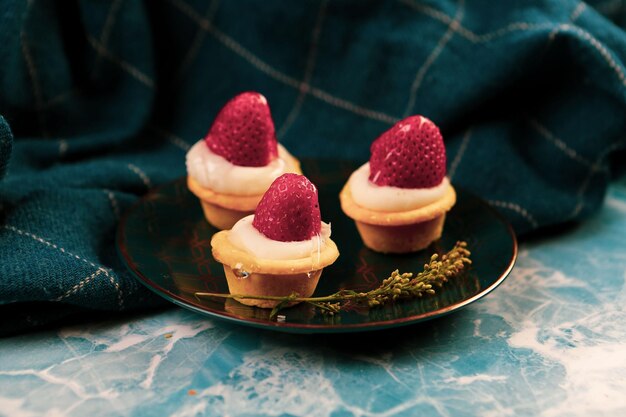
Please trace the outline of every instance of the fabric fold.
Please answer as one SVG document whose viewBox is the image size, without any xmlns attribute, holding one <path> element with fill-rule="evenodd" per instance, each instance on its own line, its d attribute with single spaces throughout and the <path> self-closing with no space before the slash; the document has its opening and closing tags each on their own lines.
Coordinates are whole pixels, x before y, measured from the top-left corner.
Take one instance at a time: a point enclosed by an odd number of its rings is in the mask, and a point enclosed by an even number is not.
<svg viewBox="0 0 626 417">
<path fill-rule="evenodd" d="M 466 2 L 461 0 L 335 1 L 286 2 L 162 0 L 148 3 L 82 1 L 74 3 L 3 1 L 0 16 L 0 231 L 0 305 L 12 307 L 42 302 L 101 311 L 130 310 L 163 303 L 129 276 L 113 249 L 115 230 L 121 215 L 131 204 L 155 186 L 185 174 L 185 151 L 207 132 L 221 105 L 241 91 L 256 90 L 268 97 L 280 141 L 298 157 L 327 157 L 367 161 L 370 143 L 396 121 L 410 114 L 422 114 L 440 125 L 448 151 L 448 174 L 453 184 L 478 194 L 505 215 L 521 235 L 564 223 L 584 220 L 599 210 L 611 178 L 624 172 L 626 117 L 626 38 L 624 12 L 603 2 Z M 37 324 L 45 320 L 45 308 L 37 309 Z"/>
</svg>

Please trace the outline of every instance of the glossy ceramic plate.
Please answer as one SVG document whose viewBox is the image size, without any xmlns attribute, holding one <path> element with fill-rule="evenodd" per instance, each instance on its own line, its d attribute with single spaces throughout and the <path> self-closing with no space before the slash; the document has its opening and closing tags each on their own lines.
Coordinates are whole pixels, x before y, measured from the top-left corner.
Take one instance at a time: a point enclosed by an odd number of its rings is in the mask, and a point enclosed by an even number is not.
<svg viewBox="0 0 626 417">
<path fill-rule="evenodd" d="M 339 260 L 324 270 L 315 295 L 327 295 L 342 289 L 368 290 L 374 288 L 395 269 L 405 272 L 420 272 L 432 253 L 448 251 L 459 240 L 465 240 L 472 253 L 473 267 L 445 284 L 435 295 L 420 299 L 397 302 L 384 307 L 344 311 L 331 318 L 324 316 L 308 305 L 300 305 L 281 310 L 281 321 L 269 320 L 270 310 L 246 306 L 231 299 L 196 299 L 195 292 L 229 293 L 222 266 L 211 255 L 210 238 L 217 231 L 205 221 L 198 199 L 188 191 L 184 178 L 160 187 L 147 195 L 126 213 L 119 226 L 117 240 L 118 250 L 126 265 L 145 286 L 171 302 L 204 315 L 237 323 L 286 332 L 322 333 L 375 330 L 409 324 L 438 317 L 456 311 L 488 294 L 502 282 L 512 269 L 517 253 L 516 238 L 509 224 L 482 200 L 457 188 L 458 202 L 448 214 L 441 239 L 422 252 L 405 255 L 385 255 L 373 252 L 363 245 L 353 221 L 341 212 L 338 196 L 340 189 L 357 165 L 351 162 L 330 160 L 303 160 L 303 172 L 318 186 L 322 219 L 332 223 L 332 237 L 340 251 Z"/>
</svg>

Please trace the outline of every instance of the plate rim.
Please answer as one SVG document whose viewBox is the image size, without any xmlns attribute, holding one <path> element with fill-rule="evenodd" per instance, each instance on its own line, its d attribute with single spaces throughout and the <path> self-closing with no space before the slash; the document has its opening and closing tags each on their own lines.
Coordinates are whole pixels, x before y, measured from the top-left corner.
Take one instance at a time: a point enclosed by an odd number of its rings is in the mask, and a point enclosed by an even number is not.
<svg viewBox="0 0 626 417">
<path fill-rule="evenodd" d="M 162 189 L 185 180 L 187 176 L 185 175 L 152 188 L 124 212 L 117 227 L 115 241 L 116 250 L 125 267 L 132 273 L 133 277 L 154 293 L 174 304 L 200 314 L 209 316 L 225 321 L 263 329 L 292 333 L 342 333 L 364 331 L 372 331 L 404 326 L 417 323 L 444 316 L 457 311 L 486 296 L 498 287 L 510 274 L 515 265 L 518 255 L 518 241 L 513 227 L 503 215 L 481 198 L 461 187 L 454 186 L 475 198 L 505 226 L 513 244 L 513 251 L 506 268 L 492 284 L 473 296 L 440 309 L 406 317 L 374 322 L 346 324 L 303 324 L 273 321 L 254 318 L 242 318 L 229 312 L 196 306 L 183 298 L 161 287 L 147 277 L 132 264 L 126 247 L 123 243 L 125 235 L 125 227 L 129 216 L 144 202 Z"/>
</svg>

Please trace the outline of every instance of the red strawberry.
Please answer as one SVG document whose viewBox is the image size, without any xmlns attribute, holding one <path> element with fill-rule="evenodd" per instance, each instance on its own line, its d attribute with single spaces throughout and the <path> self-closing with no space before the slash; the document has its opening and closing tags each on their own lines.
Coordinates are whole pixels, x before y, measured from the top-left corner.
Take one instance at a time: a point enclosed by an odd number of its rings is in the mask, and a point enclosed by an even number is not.
<svg viewBox="0 0 626 417">
<path fill-rule="evenodd" d="M 439 185 L 446 174 L 446 156 L 444 144 L 441 134 L 437 126 L 430 120 L 422 116 L 411 116 L 397 123 L 378 138 L 371 144 L 370 171 L 370 181 L 379 186 L 392 186 L 402 188 L 430 188 Z"/>
<path fill-rule="evenodd" d="M 305 176 L 291 173 L 286 173 L 277 178 L 271 185 L 262 198 L 256 209 L 253 222 L 253 226 L 260 232 L 270 239 L 283 242 L 307 240 L 320 233 L 321 227 L 321 221 L 317 189 Z"/>
<path fill-rule="evenodd" d="M 223 157 L 234 165 L 255 167 L 264 166 L 271 162 L 278 155 L 277 141 L 275 135 L 275 128 L 267 101 L 263 95 L 255 92 L 244 92 L 231 99 L 219 112 L 205 139 L 206 143 L 212 152 Z"/>
</svg>

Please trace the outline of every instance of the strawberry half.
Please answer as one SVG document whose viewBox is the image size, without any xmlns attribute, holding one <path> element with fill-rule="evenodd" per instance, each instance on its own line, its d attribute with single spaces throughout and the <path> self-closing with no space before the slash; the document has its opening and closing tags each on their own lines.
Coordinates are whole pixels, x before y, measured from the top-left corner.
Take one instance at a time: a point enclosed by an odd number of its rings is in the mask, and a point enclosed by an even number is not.
<svg viewBox="0 0 626 417">
<path fill-rule="evenodd" d="M 253 222 L 253 226 L 264 235 L 272 240 L 286 242 L 307 240 L 320 233 L 321 227 L 321 221 L 317 189 L 305 176 L 291 173 L 286 173 L 277 178 L 271 185 L 262 198 L 256 209 Z"/>
<path fill-rule="evenodd" d="M 446 155 L 443 139 L 437 126 L 427 118 L 418 115 L 409 117 L 397 123 L 378 138 L 371 144 L 370 171 L 369 180 L 378 186 L 389 186 L 412 189 L 421 188 L 429 188 L 439 185 L 446 174 Z"/>
<path fill-rule="evenodd" d="M 206 144 L 212 152 L 223 157 L 234 165 L 256 167 L 265 166 L 278 156 L 278 151 L 274 125 L 266 98 L 257 92 L 244 92 L 231 99 L 219 112 L 205 139 Z"/>
</svg>

